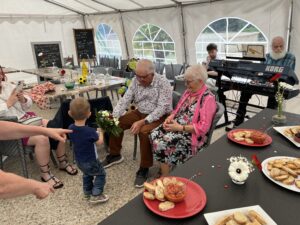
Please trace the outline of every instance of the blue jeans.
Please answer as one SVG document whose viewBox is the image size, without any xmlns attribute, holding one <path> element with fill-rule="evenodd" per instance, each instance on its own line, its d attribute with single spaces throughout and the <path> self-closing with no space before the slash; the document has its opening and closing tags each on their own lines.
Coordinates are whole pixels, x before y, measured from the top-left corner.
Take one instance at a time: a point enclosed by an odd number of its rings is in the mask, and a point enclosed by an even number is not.
<svg viewBox="0 0 300 225">
<path fill-rule="evenodd" d="M 99 160 L 98 159 L 93 161 L 87 162 L 79 162 L 78 160 L 77 164 L 78 168 L 83 172 L 83 190 L 85 195 L 91 195 L 96 196 L 101 195 L 104 189 L 106 174 L 106 173 Z"/>
</svg>

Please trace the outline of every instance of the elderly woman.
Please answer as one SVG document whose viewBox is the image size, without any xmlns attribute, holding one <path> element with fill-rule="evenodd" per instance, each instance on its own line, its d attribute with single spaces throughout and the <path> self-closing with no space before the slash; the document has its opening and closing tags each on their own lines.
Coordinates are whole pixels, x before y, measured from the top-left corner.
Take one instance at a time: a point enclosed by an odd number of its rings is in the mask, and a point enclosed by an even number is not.
<svg viewBox="0 0 300 225">
<path fill-rule="evenodd" d="M 16 91 L 16 85 L 6 81 L 6 76 L 2 73 L 0 73 L 0 116 L 16 116 L 19 120 L 29 115 L 30 116 L 35 114 L 31 112 L 27 112 L 32 104 L 32 99 L 28 96 L 24 95 L 22 91 Z M 50 147 L 49 138 L 43 135 L 34 136 L 22 139 L 24 146 L 34 146 L 37 162 L 40 166 L 41 178 L 42 181 L 47 182 L 51 185 L 56 189 L 63 187 L 63 183 L 56 177 L 52 174 L 49 167 Z M 72 166 L 68 162 L 65 153 L 65 149 L 64 142 L 59 142 L 58 146 L 56 150 L 56 154 L 59 162 L 59 168 L 64 171 L 71 175 L 76 175 L 78 171 Z M 42 119 L 42 125 L 46 126 L 48 121 Z"/>
<path fill-rule="evenodd" d="M 196 154 L 202 147 L 206 139 L 206 135 L 211 127 L 212 121 L 216 111 L 216 103 L 214 95 L 210 93 L 205 84 L 207 77 L 206 69 L 200 65 L 194 65 L 187 69 L 184 77 L 187 89 L 182 96 L 175 110 L 167 118 L 162 125 L 158 127 L 151 132 L 150 137 L 154 154 L 154 158 L 161 163 L 161 172 L 162 176 L 168 175 L 170 170 L 170 166 L 176 165 L 184 162 L 191 156 Z"/>
</svg>

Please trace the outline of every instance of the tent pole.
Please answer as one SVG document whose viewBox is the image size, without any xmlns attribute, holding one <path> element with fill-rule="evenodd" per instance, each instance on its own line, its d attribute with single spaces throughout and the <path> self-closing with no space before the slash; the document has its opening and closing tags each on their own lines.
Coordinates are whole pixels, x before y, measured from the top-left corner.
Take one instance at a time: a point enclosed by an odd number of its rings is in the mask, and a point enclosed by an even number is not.
<svg viewBox="0 0 300 225">
<path fill-rule="evenodd" d="M 68 10 L 76 13 L 82 15 L 84 15 L 84 13 L 79 11 L 67 6 L 55 1 L 51 0 L 43 0 L 46 2 L 57 6 Z"/>
<path fill-rule="evenodd" d="M 87 29 L 86 18 L 85 20 L 85 15 L 82 15 L 82 17 L 84 29 Z"/>
<path fill-rule="evenodd" d="M 122 14 L 120 11 L 120 17 L 121 27 L 124 38 L 126 53 L 126 59 L 129 59 L 129 55 L 128 44 L 126 36 L 125 31 L 124 23 Z"/>
<path fill-rule="evenodd" d="M 287 51 L 290 51 L 291 39 L 291 34 L 293 27 L 293 12 L 294 4 L 293 0 L 291 0 L 290 3 L 289 17 L 288 24 L 287 39 Z"/>
<path fill-rule="evenodd" d="M 181 21 L 182 25 L 182 34 L 183 42 L 184 58 L 184 62 L 186 65 L 187 61 L 187 56 L 186 41 L 186 36 L 184 16 L 182 3 L 179 4 L 180 8 Z"/>
</svg>

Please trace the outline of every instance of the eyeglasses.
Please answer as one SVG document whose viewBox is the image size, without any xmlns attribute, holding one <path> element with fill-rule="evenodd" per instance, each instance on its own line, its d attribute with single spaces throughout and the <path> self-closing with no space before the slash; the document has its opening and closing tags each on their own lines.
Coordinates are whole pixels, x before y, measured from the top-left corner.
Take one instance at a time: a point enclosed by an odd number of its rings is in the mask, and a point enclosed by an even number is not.
<svg viewBox="0 0 300 225">
<path fill-rule="evenodd" d="M 149 75 L 153 75 L 153 73 L 150 73 L 144 76 L 141 76 L 137 74 L 136 73 L 136 78 L 139 80 L 146 80 L 147 79 Z"/>
</svg>

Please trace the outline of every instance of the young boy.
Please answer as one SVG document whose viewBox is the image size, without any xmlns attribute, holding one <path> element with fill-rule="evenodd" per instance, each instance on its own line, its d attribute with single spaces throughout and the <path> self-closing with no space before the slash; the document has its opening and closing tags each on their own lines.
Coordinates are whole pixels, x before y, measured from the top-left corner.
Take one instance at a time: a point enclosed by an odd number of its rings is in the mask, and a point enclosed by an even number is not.
<svg viewBox="0 0 300 225">
<path fill-rule="evenodd" d="M 101 131 L 99 136 L 96 130 L 85 125 L 86 121 L 91 115 L 89 102 L 85 98 L 79 97 L 71 101 L 70 106 L 69 114 L 75 121 L 75 123 L 69 126 L 69 129 L 74 131 L 69 135 L 72 143 L 74 147 L 73 147 L 78 168 L 82 171 L 83 175 L 83 189 L 85 197 L 91 203 L 105 202 L 109 199 L 107 195 L 103 194 L 103 189 L 104 189 L 106 173 L 100 162 L 98 158 L 96 144 L 100 145 L 103 144 L 103 134 Z"/>
</svg>

